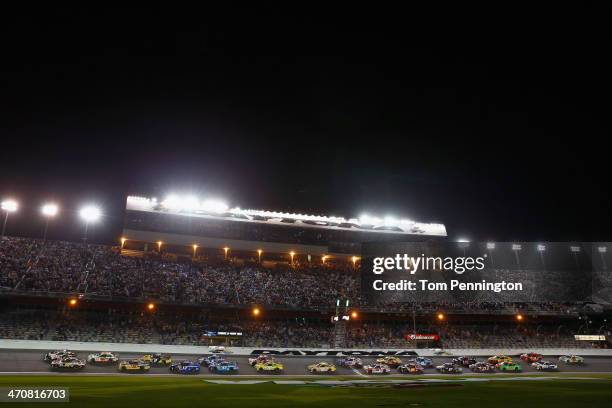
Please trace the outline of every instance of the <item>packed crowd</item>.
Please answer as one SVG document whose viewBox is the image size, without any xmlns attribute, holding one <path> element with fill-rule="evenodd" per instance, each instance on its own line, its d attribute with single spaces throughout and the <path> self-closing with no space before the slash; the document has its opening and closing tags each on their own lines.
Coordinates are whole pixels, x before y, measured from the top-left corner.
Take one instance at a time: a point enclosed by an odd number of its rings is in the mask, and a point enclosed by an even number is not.
<svg viewBox="0 0 612 408">
<path fill-rule="evenodd" d="M 0 314 L 0 338 L 17 339 L 133 343 L 144 344 L 206 345 L 220 344 L 258 348 L 285 347 L 329 348 L 334 346 L 334 330 L 338 328 L 325 319 L 287 318 L 271 320 L 247 319 L 238 317 L 219 316 L 215 313 L 190 314 L 128 312 L 110 309 L 101 311 L 53 310 L 33 310 L 13 308 L 5 308 Z M 592 344 L 584 341 L 576 341 L 573 336 L 576 329 L 561 325 L 499 324 L 481 323 L 477 324 L 439 325 L 418 328 L 419 332 L 434 333 L 440 335 L 440 340 L 421 345 L 421 347 L 458 349 L 471 348 L 580 348 L 605 347 L 607 343 Z M 355 322 L 347 325 L 343 347 L 356 348 L 412 348 L 416 346 L 405 337 L 414 331 L 414 327 L 404 321 Z M 225 337 L 212 334 L 220 331 L 232 331 L 242 333 L 238 336 Z M 604 334 L 612 334 L 604 330 Z"/>
<path fill-rule="evenodd" d="M 47 294 L 69 294 L 80 293 L 92 297 L 137 300 L 153 299 L 159 302 L 187 304 L 258 305 L 299 309 L 332 309 L 336 299 L 350 299 L 350 304 L 374 311 L 403 311 L 423 314 L 436 312 L 487 313 L 493 312 L 510 314 L 522 311 L 565 314 L 577 313 L 577 305 L 563 302 L 533 301 L 522 303 L 498 301 L 500 296 L 459 298 L 431 301 L 425 299 L 373 303 L 362 297 L 360 276 L 353 267 L 334 264 L 320 265 L 279 264 L 273 268 L 267 268 L 257 263 L 195 261 L 165 257 L 155 253 L 141 257 L 122 256 L 117 247 L 58 241 L 47 241 L 19 238 L 5 238 L 0 244 L 0 291 L 32 291 Z"/>
</svg>

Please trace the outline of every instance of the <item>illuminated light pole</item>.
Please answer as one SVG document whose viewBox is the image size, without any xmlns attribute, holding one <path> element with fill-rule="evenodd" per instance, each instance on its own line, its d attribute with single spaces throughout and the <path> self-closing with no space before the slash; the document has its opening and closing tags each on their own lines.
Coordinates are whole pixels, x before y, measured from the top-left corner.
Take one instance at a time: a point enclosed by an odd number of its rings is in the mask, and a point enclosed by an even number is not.
<svg viewBox="0 0 612 408">
<path fill-rule="evenodd" d="M 5 235 L 6 226 L 8 221 L 9 214 L 17 211 L 19 206 L 16 200 L 8 199 L 8 200 L 2 201 L 0 209 L 1 208 L 4 212 L 5 210 L 5 218 L 3 223 L 2 232 L 0 238 L 1 239 L 3 239 Z"/>
<path fill-rule="evenodd" d="M 157 241 L 158 251 L 161 255 L 161 249 L 163 242 L 161 241 Z"/>
<path fill-rule="evenodd" d="M 81 218 L 85 221 L 85 228 L 83 240 L 86 244 L 87 240 L 87 236 L 89 225 L 90 223 L 94 223 L 98 221 L 101 216 L 101 212 L 99 208 L 95 206 L 91 205 L 87 205 L 80 210 L 79 214 Z"/>
<path fill-rule="evenodd" d="M 327 255 L 323 255 L 321 259 L 322 259 L 322 264 L 324 265 L 328 257 Z"/>
<path fill-rule="evenodd" d="M 296 252 L 292 251 L 288 254 L 290 254 L 291 262 L 292 267 L 294 263 L 294 259 L 295 253 Z"/>
<path fill-rule="evenodd" d="M 258 317 L 259 316 L 261 312 L 259 308 L 257 307 L 256 307 L 252 309 L 252 313 L 254 317 Z"/>
<path fill-rule="evenodd" d="M 351 318 L 353 319 L 357 319 L 358 315 L 357 311 L 352 311 L 351 314 Z"/>
<path fill-rule="evenodd" d="M 437 314 L 437 318 L 439 321 L 443 321 L 445 319 L 445 315 L 443 313 L 439 313 Z"/>
<path fill-rule="evenodd" d="M 197 244 L 193 244 L 192 246 L 193 250 L 193 258 L 197 258 L 196 257 L 198 245 Z"/>
<path fill-rule="evenodd" d="M 228 257 L 228 253 L 230 249 L 230 248 L 226 246 L 226 247 L 223 248 L 224 252 L 224 258 L 226 261 Z"/>
<path fill-rule="evenodd" d="M 147 309 L 150 311 L 153 311 L 155 308 L 155 304 L 151 302 L 152 303 L 148 303 L 147 305 Z"/>
<path fill-rule="evenodd" d="M 261 265 L 262 258 L 261 260 L 263 251 L 262 249 L 258 249 L 257 251 L 258 257 L 258 261 Z"/>
<path fill-rule="evenodd" d="M 68 303 L 70 307 L 76 307 L 78 303 L 77 299 L 76 298 L 73 298 L 69 299 Z"/>
<path fill-rule="evenodd" d="M 522 314 L 517 314 L 516 316 L 516 320 L 519 322 L 523 321 L 524 317 Z"/>
<path fill-rule="evenodd" d="M 353 267 L 356 267 L 356 264 L 359 259 L 360 258 L 356 256 L 352 256 L 351 261 L 352 259 Z"/>
<path fill-rule="evenodd" d="M 46 241 L 47 234 L 49 222 L 50 219 L 56 216 L 59 211 L 59 209 L 57 205 L 53 203 L 45 203 L 41 208 L 41 212 L 42 214 L 45 218 L 45 226 L 43 234 L 43 242 Z"/>
<path fill-rule="evenodd" d="M 125 243 L 127 240 L 127 238 L 123 237 L 120 239 L 121 245 L 121 250 L 125 249 L 124 248 Z"/>
</svg>

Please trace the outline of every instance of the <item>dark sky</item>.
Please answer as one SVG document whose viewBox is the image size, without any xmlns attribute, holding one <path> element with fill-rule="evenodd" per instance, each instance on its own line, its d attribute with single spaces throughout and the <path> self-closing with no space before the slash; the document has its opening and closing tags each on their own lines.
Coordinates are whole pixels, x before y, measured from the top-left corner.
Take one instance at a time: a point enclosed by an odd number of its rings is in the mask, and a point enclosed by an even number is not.
<svg viewBox="0 0 612 408">
<path fill-rule="evenodd" d="M 446 223 L 451 237 L 466 236 L 475 240 L 610 240 L 610 146 L 604 142 L 610 135 L 609 10 L 594 5 L 568 9 L 539 9 L 512 4 L 512 9 L 446 9 L 440 6 L 430 10 L 331 8 L 308 3 L 300 9 L 269 6 L 216 9 L 118 8 L 5 10 L 2 17 L 0 97 L 0 197 L 17 196 L 24 208 L 8 222 L 11 234 L 40 234 L 39 204 L 48 197 L 61 203 L 63 211 L 51 234 L 73 239 L 79 226 L 74 212 L 82 202 L 99 202 L 107 216 L 98 230 L 97 240 L 111 240 L 120 232 L 125 194 L 162 195 L 171 191 L 195 191 L 204 196 L 222 197 L 235 206 L 349 216 L 356 216 L 364 211 Z"/>
</svg>

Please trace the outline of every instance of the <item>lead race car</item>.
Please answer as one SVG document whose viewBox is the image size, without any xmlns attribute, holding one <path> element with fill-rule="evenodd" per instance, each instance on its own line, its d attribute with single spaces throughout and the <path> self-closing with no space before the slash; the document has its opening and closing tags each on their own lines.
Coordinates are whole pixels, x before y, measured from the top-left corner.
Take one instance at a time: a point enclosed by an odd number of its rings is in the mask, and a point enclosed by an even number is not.
<svg viewBox="0 0 612 408">
<path fill-rule="evenodd" d="M 331 374 L 336 372 L 336 366 L 332 364 L 325 362 L 319 362 L 307 366 L 307 370 L 311 373 L 313 374 L 318 373 L 324 373 Z"/>
<path fill-rule="evenodd" d="M 50 365 L 51 369 L 55 369 L 58 370 L 62 369 L 69 370 L 82 370 L 85 366 L 85 361 L 74 357 L 65 357 L 63 358 L 57 358 L 51 361 Z"/>
<path fill-rule="evenodd" d="M 75 352 L 67 350 L 55 350 L 57 351 L 52 351 L 47 353 L 43 356 L 43 360 L 46 362 L 50 363 L 54 360 L 64 358 L 71 357 L 75 357 L 77 356 Z"/>
<path fill-rule="evenodd" d="M 87 360 L 89 363 L 96 364 L 103 364 L 114 363 L 118 362 L 119 358 L 116 353 L 108 352 L 98 352 L 100 353 L 95 353 L 88 355 Z"/>
</svg>

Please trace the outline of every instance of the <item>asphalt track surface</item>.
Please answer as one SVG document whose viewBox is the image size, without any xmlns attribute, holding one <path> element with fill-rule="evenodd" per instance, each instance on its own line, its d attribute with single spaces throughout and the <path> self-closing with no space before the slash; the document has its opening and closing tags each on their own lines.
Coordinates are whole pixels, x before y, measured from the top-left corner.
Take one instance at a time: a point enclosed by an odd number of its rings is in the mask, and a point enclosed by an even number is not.
<svg viewBox="0 0 612 408">
<path fill-rule="evenodd" d="M 76 371 L 53 371 L 43 360 L 44 351 L 26 350 L 0 350 L 0 375 L 19 374 L 72 374 L 76 373 L 90 375 L 170 375 L 179 376 L 179 374 L 170 374 L 168 367 L 152 367 L 148 373 L 120 373 L 117 369 L 117 364 L 101 365 L 87 363 L 86 367 L 82 370 Z M 276 376 L 297 376 L 312 375 L 307 371 L 306 366 L 320 361 L 334 363 L 336 357 L 317 357 L 281 356 L 276 359 L 284 365 L 284 371 Z M 563 363 L 558 363 L 560 373 L 612 373 L 612 357 L 585 357 L 585 363 L 581 365 L 567 365 Z M 202 367 L 200 377 L 220 377 L 255 376 L 260 375 L 248 362 L 248 356 L 234 356 L 230 354 L 225 354 L 226 359 L 237 362 L 240 368 L 239 373 L 215 375 L 208 371 L 207 367 Z M 336 375 L 364 377 L 363 370 L 357 370 L 341 367 L 337 367 Z M 523 366 L 523 374 L 536 373 L 541 373 L 522 361 L 516 356 L 512 357 Z M 186 360 L 194 361 L 203 355 L 177 355 L 172 355 L 173 361 Z M 434 366 L 447 362 L 451 362 L 453 356 L 433 357 Z M 127 353 L 119 354 L 120 359 L 138 358 L 143 354 Z M 81 351 L 76 353 L 79 358 L 86 359 L 87 355 L 97 351 Z M 377 357 L 363 357 L 362 361 L 366 364 L 373 363 Z M 438 374 L 434 367 L 425 370 L 425 374 Z M 545 356 L 545 360 L 557 362 L 558 356 Z M 471 374 L 470 370 L 464 367 L 464 374 Z M 410 358 L 402 356 L 401 361 L 405 362 Z M 413 375 L 405 374 L 406 377 L 418 377 L 421 375 Z M 398 374 L 393 368 L 390 374 Z M 486 358 L 477 358 L 479 362 Z"/>
</svg>

